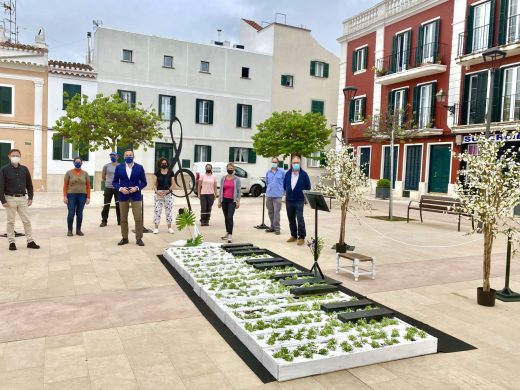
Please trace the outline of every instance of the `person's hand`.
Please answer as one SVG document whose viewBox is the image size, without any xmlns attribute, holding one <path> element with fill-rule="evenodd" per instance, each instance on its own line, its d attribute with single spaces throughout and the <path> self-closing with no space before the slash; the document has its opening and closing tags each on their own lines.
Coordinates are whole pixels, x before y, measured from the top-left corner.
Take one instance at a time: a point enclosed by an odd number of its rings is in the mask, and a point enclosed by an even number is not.
<svg viewBox="0 0 520 390">
<path fill-rule="evenodd" d="M 32 204 L 34 202 L 30 199 L 28 199 L 27 201 L 27 205 L 29 208 Z"/>
<path fill-rule="evenodd" d="M 130 192 L 126 189 L 128 188 L 122 188 L 121 191 L 124 195 L 128 195 L 129 193 Z"/>
<path fill-rule="evenodd" d="M 129 190 L 129 192 L 130 194 L 135 192 L 135 188 L 134 187 L 130 187 Z"/>
<path fill-rule="evenodd" d="M 64 204 L 68 204 L 68 200 L 67 197 L 64 197 L 63 200 Z"/>
<path fill-rule="evenodd" d="M 240 208 L 240 204 L 238 201 L 236 204 L 236 209 L 239 209 Z"/>
<path fill-rule="evenodd" d="M 89 205 L 90 201 L 90 200 L 88 197 L 86 200 L 86 205 Z"/>
<path fill-rule="evenodd" d="M 9 207 L 8 203 L 2 203 L 2 205 L 4 208 L 8 208 Z"/>
<path fill-rule="evenodd" d="M 219 200 L 218 204 L 218 208 L 221 208 L 222 206 L 222 204 Z"/>
</svg>

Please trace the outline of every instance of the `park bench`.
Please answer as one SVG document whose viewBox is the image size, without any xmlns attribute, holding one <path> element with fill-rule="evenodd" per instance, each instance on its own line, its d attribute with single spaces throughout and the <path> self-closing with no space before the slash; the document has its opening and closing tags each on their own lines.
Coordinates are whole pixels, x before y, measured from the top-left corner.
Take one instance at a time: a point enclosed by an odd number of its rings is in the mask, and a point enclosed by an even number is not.
<svg viewBox="0 0 520 390">
<path fill-rule="evenodd" d="M 450 197 L 440 196 L 422 195 L 419 201 L 411 200 L 408 206 L 407 215 L 407 224 L 409 221 L 410 210 L 419 210 L 421 223 L 423 219 L 422 215 L 423 211 L 448 214 L 458 215 L 458 230 L 460 233 L 461 216 L 471 217 L 472 227 L 474 230 L 474 223 L 473 216 L 469 214 L 463 213 L 459 210 L 460 201 L 458 199 Z"/>
</svg>

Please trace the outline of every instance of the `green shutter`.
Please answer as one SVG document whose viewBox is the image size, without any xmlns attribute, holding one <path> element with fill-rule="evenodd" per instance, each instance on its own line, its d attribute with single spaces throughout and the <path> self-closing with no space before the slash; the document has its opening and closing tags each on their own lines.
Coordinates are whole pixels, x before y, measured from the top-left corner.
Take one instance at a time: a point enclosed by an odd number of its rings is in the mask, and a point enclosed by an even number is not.
<svg viewBox="0 0 520 390">
<path fill-rule="evenodd" d="M 288 84 L 287 80 L 287 76 L 285 75 L 281 75 L 281 84 L 282 86 L 286 86 Z"/>
<path fill-rule="evenodd" d="M 362 50 L 364 50 L 364 56 L 363 69 L 367 69 L 368 67 L 368 47 L 366 47 Z"/>
<path fill-rule="evenodd" d="M 397 36 L 394 35 L 392 39 L 392 52 L 390 68 L 391 73 L 395 73 L 397 65 Z"/>
<path fill-rule="evenodd" d="M 402 115 L 404 116 L 402 118 L 404 123 L 405 122 L 408 120 L 408 114 L 409 116 L 408 110 L 409 112 L 408 101 L 408 88 L 405 88 L 403 91 L 403 102 L 404 104 L 403 111 Z"/>
<path fill-rule="evenodd" d="M 196 114 L 195 123 L 200 123 L 199 119 L 200 111 L 200 104 L 202 100 L 200 99 L 196 99 L 196 111 L 195 116 Z"/>
<path fill-rule="evenodd" d="M 475 110 L 477 114 L 473 123 L 484 123 L 486 119 L 485 113 L 486 113 L 487 90 L 488 86 L 488 71 L 480 73 L 478 78 L 477 85 L 477 99 L 476 103 L 477 105 Z"/>
<path fill-rule="evenodd" d="M 353 123 L 354 119 L 354 109 L 355 107 L 354 100 L 351 100 L 349 106 L 349 117 L 348 119 L 349 123 Z"/>
<path fill-rule="evenodd" d="M 390 91 L 388 94 L 388 104 L 387 111 L 391 116 L 393 113 L 394 109 L 395 91 Z"/>
<path fill-rule="evenodd" d="M 469 97 L 470 79 L 471 75 L 465 75 L 464 81 L 463 92 L 463 96 L 461 108 L 460 113 L 461 116 L 458 121 L 458 124 L 464 125 L 467 124 L 467 118 L 469 101 Z"/>
<path fill-rule="evenodd" d="M 211 151 L 212 153 L 212 147 L 210 146 L 206 146 L 207 150 L 207 158 L 208 162 L 211 162 L 212 160 Z"/>
<path fill-rule="evenodd" d="M 506 33 L 507 29 L 508 20 L 509 0 L 501 0 L 500 5 L 499 19 L 498 40 L 498 45 L 502 45 L 506 43 L 507 39 Z M 512 17 L 518 17 L 517 15 Z"/>
<path fill-rule="evenodd" d="M 234 162 L 235 149 L 234 147 L 230 147 L 229 150 L 229 157 L 228 162 Z"/>
<path fill-rule="evenodd" d="M 0 86 L 0 114 L 11 114 L 13 113 L 12 104 L 12 87 L 2 86 Z"/>
<path fill-rule="evenodd" d="M 472 52 L 473 50 L 472 44 L 473 36 L 473 29 L 474 13 L 475 7 L 470 5 L 469 7 L 468 5 L 468 13 L 466 29 L 466 47 L 464 53 L 464 54 L 468 54 Z"/>
<path fill-rule="evenodd" d="M 244 107 L 240 104 L 237 104 L 236 117 L 236 127 L 238 128 L 242 127 L 241 125 L 242 107 Z"/>
<path fill-rule="evenodd" d="M 63 139 L 64 138 L 55 134 L 52 139 L 53 139 L 53 160 L 62 160 Z"/>
<path fill-rule="evenodd" d="M 324 103 L 323 101 L 319 101 L 318 103 L 319 113 L 322 113 L 320 114 L 324 115 Z"/>
<path fill-rule="evenodd" d="M 328 63 L 324 63 L 323 66 L 324 66 L 323 75 L 324 78 L 328 78 L 329 76 L 329 65 Z"/>
<path fill-rule="evenodd" d="M 365 120 L 366 116 L 366 97 L 363 97 L 361 101 L 361 113 L 363 121 Z"/>
<path fill-rule="evenodd" d="M 419 86 L 415 86 L 413 92 L 412 112 L 413 122 L 416 127 L 418 125 L 419 105 L 419 94 L 420 88 Z"/>
<path fill-rule="evenodd" d="M 352 54 L 352 63 L 351 65 L 352 73 L 354 73 L 358 70 L 357 67 L 357 59 L 358 51 L 356 50 L 354 50 Z"/>
<path fill-rule="evenodd" d="M 200 162 L 200 145 L 195 145 L 194 150 L 194 162 Z"/>
<path fill-rule="evenodd" d="M 209 102 L 209 115 L 208 124 L 213 124 L 213 117 L 214 103 L 211 99 Z"/>
<path fill-rule="evenodd" d="M 315 71 L 316 63 L 315 61 L 311 61 L 310 64 L 310 74 L 311 76 L 315 76 Z"/>
<path fill-rule="evenodd" d="M 188 159 L 182 159 L 182 164 L 181 162 L 182 168 L 189 168 L 187 169 L 191 168 L 191 161 Z"/>
<path fill-rule="evenodd" d="M 406 49 L 405 57 L 406 59 L 405 63 L 408 65 L 412 64 L 411 63 L 412 39 L 412 32 L 411 30 L 407 32 L 406 33 L 404 33 L 408 35 L 408 39 L 407 41 L 408 45 Z"/>
<path fill-rule="evenodd" d="M 248 163 L 249 163 L 253 164 L 256 163 L 256 151 L 255 153 L 254 149 L 249 149 L 248 152 Z"/>
<path fill-rule="evenodd" d="M 437 57 L 439 57 L 440 56 L 439 49 L 440 26 L 440 19 L 437 19 L 437 20 L 433 22 L 435 26 L 435 32 L 433 48 L 434 60 L 436 63 Z"/>
<path fill-rule="evenodd" d="M 492 92 L 493 92 L 492 121 L 495 122 L 500 122 L 501 120 L 502 104 L 503 100 L 501 94 L 502 96 L 502 90 L 504 69 L 497 69 L 495 72 Z"/>
<path fill-rule="evenodd" d="M 496 17 L 495 10 L 496 2 L 495 0 L 491 0 L 490 7 L 490 14 L 489 31 L 488 44 L 488 48 L 492 48 L 494 45 L 494 33 L 495 15 Z"/>
<path fill-rule="evenodd" d="M 247 107 L 248 111 L 248 128 L 252 128 L 252 105 L 248 105 Z"/>
<path fill-rule="evenodd" d="M 134 91 L 130 91 L 131 97 L 131 102 L 132 106 L 135 106 L 136 102 L 136 92 Z"/>
<path fill-rule="evenodd" d="M 418 30 L 418 35 L 416 51 L 415 56 L 415 64 L 416 66 L 422 63 L 423 57 L 423 51 L 424 41 L 423 43 L 424 35 L 424 27 L 425 26 L 421 25 Z"/>
<path fill-rule="evenodd" d="M 435 126 L 435 114 L 436 88 L 436 82 L 435 82 L 430 85 L 432 85 L 431 90 L 430 114 L 431 122 L 433 129 Z"/>
</svg>

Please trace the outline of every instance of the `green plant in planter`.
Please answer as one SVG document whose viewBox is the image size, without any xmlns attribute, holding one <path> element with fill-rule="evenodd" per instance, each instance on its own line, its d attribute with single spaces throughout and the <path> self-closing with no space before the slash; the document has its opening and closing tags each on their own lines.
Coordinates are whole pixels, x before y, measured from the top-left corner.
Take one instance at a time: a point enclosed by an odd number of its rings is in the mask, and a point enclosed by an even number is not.
<svg viewBox="0 0 520 390">
<path fill-rule="evenodd" d="M 384 179 L 379 179 L 377 182 L 377 187 L 385 188 L 389 188 L 390 186 L 390 180 L 388 179 L 386 179 L 382 178 Z"/>
<path fill-rule="evenodd" d="M 191 247 L 200 246 L 203 242 L 203 238 L 196 228 L 195 224 L 196 218 L 194 212 L 190 210 L 182 209 L 182 213 L 180 211 L 176 218 L 176 225 L 178 230 L 181 231 L 188 227 L 189 233 L 193 237 L 187 240 L 186 247 Z M 194 228 L 193 233 L 190 227 Z"/>
</svg>

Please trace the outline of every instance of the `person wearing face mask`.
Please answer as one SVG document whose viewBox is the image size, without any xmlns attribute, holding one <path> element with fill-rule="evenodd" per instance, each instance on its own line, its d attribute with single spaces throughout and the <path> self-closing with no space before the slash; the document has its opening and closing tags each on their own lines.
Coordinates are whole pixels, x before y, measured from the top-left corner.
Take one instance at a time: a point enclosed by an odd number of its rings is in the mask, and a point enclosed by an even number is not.
<svg viewBox="0 0 520 390">
<path fill-rule="evenodd" d="M 34 241 L 32 237 L 32 226 L 29 217 L 28 207 L 32 205 L 34 191 L 31 176 L 28 168 L 20 164 L 21 156 L 20 150 L 16 149 L 11 149 L 8 155 L 11 162 L 0 169 L 0 202 L 6 210 L 7 224 L 7 236 L 9 244 L 9 250 L 16 250 L 15 237 L 15 230 L 14 230 L 16 214 L 18 213 L 23 224 L 28 248 L 33 249 L 39 249 L 40 247 Z"/>
<path fill-rule="evenodd" d="M 200 199 L 201 209 L 201 226 L 209 226 L 210 217 L 212 208 L 214 201 L 217 196 L 217 179 L 212 173 L 212 165 L 207 163 L 205 169 L 205 173 L 201 176 L 198 182 L 198 186 L 197 193 Z"/>
<path fill-rule="evenodd" d="M 104 165 L 102 171 L 102 180 L 105 184 L 104 195 L 104 205 L 101 214 L 102 219 L 100 227 L 104 227 L 107 226 L 110 207 L 112 200 L 112 196 L 114 199 L 116 208 L 117 222 L 120 226 L 120 214 L 118 198 L 118 192 L 114 188 L 112 183 L 115 170 L 118 163 L 118 153 L 114 151 L 109 154 L 111 162 Z"/>
<path fill-rule="evenodd" d="M 271 161 L 271 169 L 268 170 L 266 174 L 266 204 L 270 221 L 270 228 L 265 230 L 268 234 L 273 232 L 277 235 L 280 235 L 280 214 L 284 189 L 284 181 L 285 173 L 283 169 L 279 167 L 279 160 L 277 157 L 273 157 Z"/>
<path fill-rule="evenodd" d="M 227 164 L 227 174 L 221 178 L 218 207 L 223 209 L 224 216 L 225 218 L 226 234 L 220 238 L 230 243 L 232 242 L 232 237 L 234 221 L 233 220 L 235 210 L 240 207 L 241 185 L 241 181 L 234 173 L 235 169 L 234 164 L 231 162 Z"/>
<path fill-rule="evenodd" d="M 134 151 L 130 149 L 124 152 L 124 159 L 125 163 L 117 166 L 114 173 L 113 184 L 114 188 L 118 191 L 121 221 L 121 230 L 122 238 L 117 245 L 124 245 L 129 243 L 128 237 L 129 231 L 128 218 L 129 208 L 131 207 L 135 224 L 136 244 L 140 246 L 145 246 L 142 240 L 144 228 L 142 214 L 142 195 L 141 191 L 147 186 L 147 182 L 145 172 L 143 166 L 134 162 Z"/>
<path fill-rule="evenodd" d="M 154 175 L 154 189 L 155 193 L 154 202 L 154 221 L 155 227 L 153 231 L 154 234 L 158 234 L 160 221 L 163 207 L 165 210 L 166 219 L 168 226 L 168 232 L 171 234 L 175 233 L 172 227 L 172 219 L 173 197 L 172 191 L 173 189 L 173 176 L 171 172 L 168 168 L 169 164 L 167 159 L 161 157 L 156 164 L 158 168 Z"/>
<path fill-rule="evenodd" d="M 76 215 L 76 235 L 80 236 L 84 235 L 81 229 L 85 204 L 89 204 L 90 200 L 90 179 L 88 173 L 81 169 L 82 165 L 82 158 L 77 157 L 73 160 L 74 168 L 66 172 L 64 179 L 63 196 L 64 196 L 63 201 L 67 205 L 68 211 L 67 221 L 68 231 L 67 236 L 73 236 L 73 226 L 74 218 Z"/>
<path fill-rule="evenodd" d="M 304 245 L 306 234 L 304 217 L 303 213 L 304 207 L 304 196 L 303 191 L 312 189 L 309 177 L 305 171 L 301 169 L 301 158 L 297 155 L 293 155 L 291 162 L 291 169 L 286 172 L 284 180 L 284 188 L 286 195 L 286 209 L 290 228 L 291 236 L 286 242 L 292 242 L 297 241 L 297 245 Z"/>
</svg>

